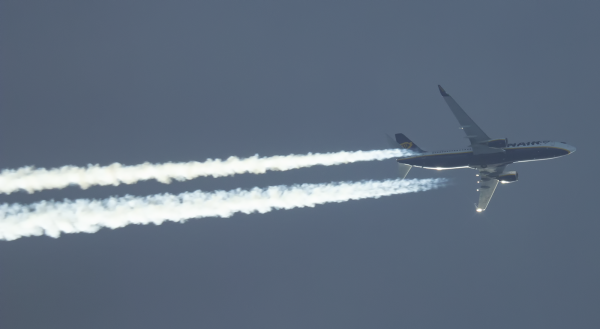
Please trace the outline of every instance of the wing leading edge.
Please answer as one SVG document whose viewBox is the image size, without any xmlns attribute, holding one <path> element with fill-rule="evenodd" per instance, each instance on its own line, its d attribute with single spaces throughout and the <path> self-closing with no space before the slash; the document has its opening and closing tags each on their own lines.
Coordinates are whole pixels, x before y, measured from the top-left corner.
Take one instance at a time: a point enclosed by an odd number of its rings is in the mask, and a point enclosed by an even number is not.
<svg viewBox="0 0 600 329">
<path fill-rule="evenodd" d="M 485 132 L 473 121 L 453 98 L 439 85 L 438 86 L 439 90 L 444 99 L 457 119 L 461 127 L 467 135 L 466 137 L 470 140 L 472 149 L 474 154 L 484 154 L 505 152 L 504 150 L 487 146 L 485 143 L 491 140 Z"/>
</svg>

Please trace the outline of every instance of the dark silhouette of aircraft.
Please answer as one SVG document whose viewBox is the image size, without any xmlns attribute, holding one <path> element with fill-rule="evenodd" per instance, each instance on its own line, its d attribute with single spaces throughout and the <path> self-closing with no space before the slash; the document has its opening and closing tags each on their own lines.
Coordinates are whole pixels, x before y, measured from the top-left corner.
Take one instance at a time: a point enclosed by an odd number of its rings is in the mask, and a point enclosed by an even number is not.
<svg viewBox="0 0 600 329">
<path fill-rule="evenodd" d="M 515 171 L 505 171 L 506 166 L 513 163 L 543 160 L 560 157 L 575 152 L 576 148 L 563 142 L 545 141 L 534 141 L 514 143 L 508 143 L 508 139 L 491 139 L 464 111 L 458 104 L 442 87 L 438 85 L 441 94 L 455 116 L 471 143 L 468 147 L 451 150 L 428 152 L 423 150 L 401 133 L 395 135 L 395 141 L 390 140 L 392 147 L 406 149 L 412 151 L 411 154 L 397 159 L 401 178 L 405 178 L 411 168 L 416 167 L 439 170 L 448 169 L 471 168 L 479 171 L 479 200 L 475 207 L 478 212 L 484 211 L 487 207 L 498 184 L 516 182 L 519 174 Z"/>
</svg>

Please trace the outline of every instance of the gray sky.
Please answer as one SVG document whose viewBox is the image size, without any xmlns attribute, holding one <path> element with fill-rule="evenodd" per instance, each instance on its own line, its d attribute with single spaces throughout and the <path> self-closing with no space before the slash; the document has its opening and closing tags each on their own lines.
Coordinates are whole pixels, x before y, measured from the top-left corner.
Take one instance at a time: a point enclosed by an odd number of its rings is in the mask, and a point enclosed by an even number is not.
<svg viewBox="0 0 600 329">
<path fill-rule="evenodd" d="M 403 132 L 427 151 L 468 145 L 435 85 L 441 84 L 490 136 L 514 141 L 557 140 L 577 146 L 577 153 L 557 160 L 512 165 L 520 174 L 520 182 L 499 187 L 486 213 L 476 214 L 473 204 L 477 199 L 475 172 L 471 170 L 438 171 L 412 170 L 411 177 L 449 177 L 453 185 L 434 191 L 261 214 L 191 220 L 184 224 L 135 226 L 86 234 L 25 238 L 0 244 L 0 328 L 596 328 L 600 326 L 600 264 L 598 260 L 600 224 L 596 214 L 595 164 L 600 163 L 597 149 L 600 3 L 592 1 L 338 1 L 200 1 L 161 1 L 43 2 L 1 1 L 0 6 L 0 168 L 72 165 L 182 161 L 241 156 L 378 149 L 386 146 L 381 133 Z M 276 185 L 396 177 L 396 163 L 388 161 L 219 178 L 204 178 L 167 185 L 147 181 L 132 186 L 80 188 L 2 195 L 2 202 L 28 203 L 45 199 L 88 198 Z"/>
</svg>

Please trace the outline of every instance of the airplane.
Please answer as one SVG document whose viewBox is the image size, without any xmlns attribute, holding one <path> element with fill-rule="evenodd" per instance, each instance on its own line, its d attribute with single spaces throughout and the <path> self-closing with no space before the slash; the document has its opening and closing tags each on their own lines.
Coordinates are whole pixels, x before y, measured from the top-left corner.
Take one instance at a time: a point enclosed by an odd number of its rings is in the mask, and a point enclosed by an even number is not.
<svg viewBox="0 0 600 329">
<path fill-rule="evenodd" d="M 514 171 L 504 171 L 507 165 L 514 163 L 544 160 L 560 157 L 575 152 L 576 148 L 563 142 L 545 141 L 534 141 L 514 143 L 509 143 L 507 139 L 490 139 L 486 133 L 473 121 L 459 105 L 439 84 L 438 89 L 460 124 L 460 129 L 464 130 L 471 144 L 467 147 L 450 150 L 427 152 L 420 148 L 403 134 L 399 133 L 395 135 L 395 141 L 389 137 L 390 145 L 395 148 L 405 149 L 412 152 L 397 159 L 401 179 L 405 178 L 412 167 L 441 170 L 448 169 L 471 168 L 479 171 L 479 199 L 476 205 L 476 212 L 482 212 L 486 210 L 496 188 L 499 183 L 510 183 L 518 181 L 518 173 Z"/>
</svg>

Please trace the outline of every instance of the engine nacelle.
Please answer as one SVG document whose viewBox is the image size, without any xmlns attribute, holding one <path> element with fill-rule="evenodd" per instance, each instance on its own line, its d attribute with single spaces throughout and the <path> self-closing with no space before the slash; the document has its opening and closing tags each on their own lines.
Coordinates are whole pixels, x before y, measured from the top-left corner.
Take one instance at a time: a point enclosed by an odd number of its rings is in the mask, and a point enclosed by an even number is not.
<svg viewBox="0 0 600 329">
<path fill-rule="evenodd" d="M 518 181 L 518 173 L 515 171 L 508 171 L 510 172 L 506 172 L 499 176 L 498 179 L 501 183 L 510 183 Z"/>
<path fill-rule="evenodd" d="M 486 142 L 486 145 L 490 147 L 497 148 L 503 148 L 507 147 L 508 143 L 508 142 L 507 138 L 503 139 L 497 139 Z"/>
</svg>

